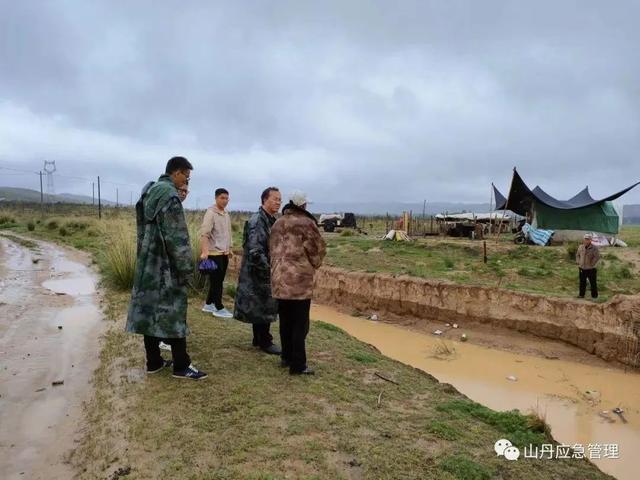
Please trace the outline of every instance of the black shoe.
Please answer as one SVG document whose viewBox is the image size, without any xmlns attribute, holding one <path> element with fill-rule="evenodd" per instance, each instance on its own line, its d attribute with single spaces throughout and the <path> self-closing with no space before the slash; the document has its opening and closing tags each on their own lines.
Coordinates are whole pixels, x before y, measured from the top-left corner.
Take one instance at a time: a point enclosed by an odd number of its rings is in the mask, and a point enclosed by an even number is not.
<svg viewBox="0 0 640 480">
<path fill-rule="evenodd" d="M 273 344 L 267 347 L 261 347 L 261 350 L 266 353 L 274 355 L 280 355 L 282 352 L 280 348 L 277 345 Z"/>
<path fill-rule="evenodd" d="M 163 364 L 157 368 L 152 370 L 148 368 L 147 369 L 147 374 L 152 374 L 156 373 L 160 371 L 164 368 L 166 367 L 170 367 L 174 364 L 172 360 L 164 360 L 163 358 Z"/>
<path fill-rule="evenodd" d="M 290 374 L 293 375 L 314 375 L 315 373 L 316 372 L 312 369 L 308 367 L 304 367 L 306 368 L 301 371 L 299 370 L 290 370 Z"/>
</svg>

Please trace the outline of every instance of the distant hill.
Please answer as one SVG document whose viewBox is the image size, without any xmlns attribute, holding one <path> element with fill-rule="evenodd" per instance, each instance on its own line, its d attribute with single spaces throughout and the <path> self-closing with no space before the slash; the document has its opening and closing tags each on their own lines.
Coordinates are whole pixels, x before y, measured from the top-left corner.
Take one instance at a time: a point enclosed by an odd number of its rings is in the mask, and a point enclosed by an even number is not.
<svg viewBox="0 0 640 480">
<path fill-rule="evenodd" d="M 38 203 L 41 199 L 39 191 L 24 188 L 4 187 L 0 187 L 0 202 L 4 201 L 15 202 L 34 202 Z M 92 198 L 87 196 L 62 193 L 53 196 L 53 203 L 59 203 L 92 204 Z M 102 205 L 115 205 L 115 203 L 104 199 L 102 201 Z"/>
<path fill-rule="evenodd" d="M 623 208 L 623 220 L 624 224 L 629 224 L 640 225 L 640 205 L 625 205 Z"/>
</svg>

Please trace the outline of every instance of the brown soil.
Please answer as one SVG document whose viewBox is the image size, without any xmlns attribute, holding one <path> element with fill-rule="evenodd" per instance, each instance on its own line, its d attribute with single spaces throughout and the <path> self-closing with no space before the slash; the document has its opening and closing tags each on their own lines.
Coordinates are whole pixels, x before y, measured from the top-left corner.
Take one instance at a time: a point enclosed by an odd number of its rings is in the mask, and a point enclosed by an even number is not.
<svg viewBox="0 0 640 480">
<path fill-rule="evenodd" d="M 86 256 L 44 243 L 39 244 L 39 248 L 30 250 L 4 238 L 0 238 L 0 313 L 1 321 L 0 356 L 3 360 L 0 375 L 0 479 L 29 479 L 72 478 L 73 470 L 67 459 L 78 441 L 82 427 L 83 404 L 91 395 L 90 381 L 94 368 L 98 366 L 99 338 L 101 330 L 101 316 L 96 304 L 95 286 L 96 278 L 87 266 L 89 261 Z"/>
</svg>

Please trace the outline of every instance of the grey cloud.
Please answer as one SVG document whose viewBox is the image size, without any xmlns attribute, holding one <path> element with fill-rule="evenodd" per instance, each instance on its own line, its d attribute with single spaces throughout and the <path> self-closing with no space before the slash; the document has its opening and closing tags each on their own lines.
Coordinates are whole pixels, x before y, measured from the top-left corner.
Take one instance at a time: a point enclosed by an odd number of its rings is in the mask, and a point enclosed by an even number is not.
<svg viewBox="0 0 640 480">
<path fill-rule="evenodd" d="M 478 2 L 464 1 L 204 2 L 0 2 L 0 155 L 35 166 L 44 154 L 58 159 L 65 169 L 143 184 L 154 166 L 157 173 L 168 156 L 185 152 L 196 165 L 193 196 L 206 196 L 217 181 L 239 192 L 236 198 L 250 201 L 265 182 L 306 188 L 314 197 L 351 200 L 447 200 L 486 202 L 491 180 L 506 188 L 512 166 L 518 166 L 526 180 L 540 184 L 558 196 L 570 196 L 587 183 L 603 195 L 640 178 L 636 153 L 640 148 L 640 62 L 635 51 L 640 39 L 635 23 L 640 13 L 638 2 Z M 20 134 L 10 116 L 18 109 L 24 113 Z M 640 193 L 632 192 L 624 201 L 640 203 Z M 47 142 L 32 144 L 31 137 L 47 137 Z"/>
</svg>

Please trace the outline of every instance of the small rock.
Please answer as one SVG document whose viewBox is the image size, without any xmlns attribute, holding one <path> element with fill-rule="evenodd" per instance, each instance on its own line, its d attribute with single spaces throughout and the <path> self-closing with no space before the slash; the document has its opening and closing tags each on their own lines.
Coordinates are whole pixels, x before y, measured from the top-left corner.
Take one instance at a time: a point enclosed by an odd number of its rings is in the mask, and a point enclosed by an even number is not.
<svg viewBox="0 0 640 480">
<path fill-rule="evenodd" d="M 454 323 L 453 326 L 454 329 L 458 329 L 459 328 L 458 324 Z"/>
<path fill-rule="evenodd" d="M 440 330 L 435 330 L 433 333 L 433 334 L 438 336 L 442 335 L 443 332 Z"/>
<path fill-rule="evenodd" d="M 52 382 L 52 386 L 60 386 L 64 384 L 64 381 L 62 380 L 57 380 Z"/>
<path fill-rule="evenodd" d="M 46 388 L 41 388 L 37 390 L 36 389 L 36 393 L 38 393 L 46 390 Z"/>
<path fill-rule="evenodd" d="M 506 377 L 509 381 L 516 382 L 518 381 L 517 377 L 513 376 L 515 375 L 511 375 Z"/>
<path fill-rule="evenodd" d="M 60 331 L 61 329 L 62 331 L 63 327 L 62 325 L 58 325 L 58 327 L 57 327 Z"/>
<path fill-rule="evenodd" d="M 446 323 L 445 325 L 446 327 L 450 327 L 452 326 L 448 323 Z"/>
<path fill-rule="evenodd" d="M 464 342 L 468 341 L 468 339 L 467 335 L 463 333 L 460 338 L 461 341 Z"/>
<path fill-rule="evenodd" d="M 378 315 L 374 314 L 370 316 L 370 320 L 374 321 L 378 321 Z"/>
</svg>

